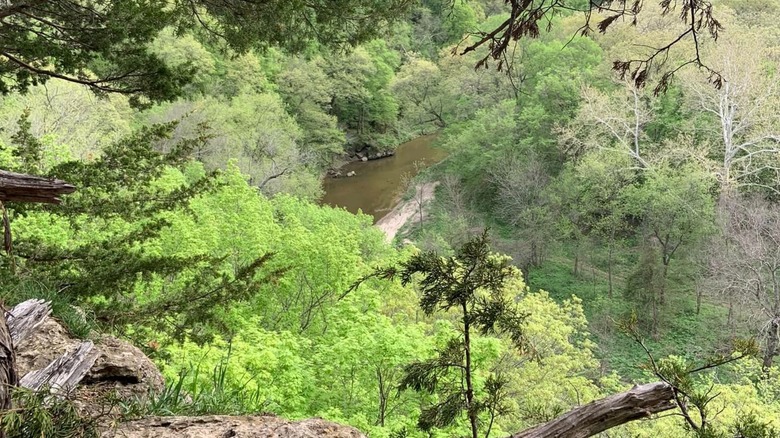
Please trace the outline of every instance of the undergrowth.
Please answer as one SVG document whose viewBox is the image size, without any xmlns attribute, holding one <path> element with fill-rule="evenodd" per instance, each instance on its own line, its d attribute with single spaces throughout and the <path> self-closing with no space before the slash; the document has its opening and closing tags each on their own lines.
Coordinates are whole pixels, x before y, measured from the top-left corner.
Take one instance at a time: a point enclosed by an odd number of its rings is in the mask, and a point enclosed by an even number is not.
<svg viewBox="0 0 780 438">
<path fill-rule="evenodd" d="M 230 359 L 230 349 L 228 354 L 211 372 L 209 378 L 204 381 L 198 375 L 200 367 L 194 366 L 180 373 L 174 382 L 168 383 L 162 391 L 150 394 L 146 397 L 138 398 L 129 402 L 118 401 L 122 417 L 127 420 L 151 416 L 169 416 L 180 415 L 187 416 L 210 415 L 237 415 L 257 413 L 269 404 L 261 398 L 259 385 L 253 392 L 247 389 L 251 379 L 238 386 L 229 385 L 228 372 L 228 367 Z"/>
<path fill-rule="evenodd" d="M 43 283 L 31 280 L 24 280 L 0 291 L 0 297 L 3 301 L 9 307 L 30 299 L 42 299 L 51 302 L 52 316 L 61 322 L 71 335 L 80 339 L 88 338 L 90 334 L 96 327 L 96 323 L 91 312 L 80 307 L 71 302 L 62 291 Z"/>
<path fill-rule="evenodd" d="M 95 438 L 99 436 L 96 418 L 82 416 L 78 411 L 74 403 L 67 397 L 56 397 L 49 395 L 49 391 L 45 389 L 36 392 L 23 388 L 15 388 L 12 395 L 15 407 L 0 413 L 0 423 L 6 438 L 57 438 L 62 437 Z"/>
</svg>

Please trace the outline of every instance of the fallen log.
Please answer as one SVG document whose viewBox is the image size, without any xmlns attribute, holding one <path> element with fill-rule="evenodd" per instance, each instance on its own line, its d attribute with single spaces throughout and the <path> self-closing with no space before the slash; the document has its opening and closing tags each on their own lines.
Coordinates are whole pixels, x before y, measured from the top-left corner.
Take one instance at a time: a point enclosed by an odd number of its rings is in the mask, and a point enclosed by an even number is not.
<svg viewBox="0 0 780 438">
<path fill-rule="evenodd" d="M 61 199 L 57 196 L 74 192 L 77 188 L 61 180 L 17 173 L 0 170 L 0 202 L 13 201 L 60 204 Z"/>
<path fill-rule="evenodd" d="M 84 341 L 74 351 L 64 354 L 41 370 L 33 371 L 24 376 L 19 382 L 20 386 L 37 391 L 47 386 L 52 394 L 58 394 L 70 392 L 81 381 L 97 360 L 99 353 L 94 347 L 93 341 Z"/>
<path fill-rule="evenodd" d="M 664 382 L 656 382 L 647 384 L 635 386 L 628 391 L 607 397 L 576 408 L 546 423 L 513 435 L 509 438 L 584 438 L 592 436 L 617 426 L 675 408 L 673 387 Z"/>
</svg>

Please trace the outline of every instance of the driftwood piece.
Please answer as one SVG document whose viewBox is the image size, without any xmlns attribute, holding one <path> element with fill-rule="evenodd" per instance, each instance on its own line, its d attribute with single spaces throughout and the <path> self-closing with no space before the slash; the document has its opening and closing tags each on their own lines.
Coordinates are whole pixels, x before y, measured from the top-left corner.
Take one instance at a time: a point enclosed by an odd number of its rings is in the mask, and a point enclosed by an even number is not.
<svg viewBox="0 0 780 438">
<path fill-rule="evenodd" d="M 30 175 L 11 172 L 0 170 L 0 201 L 11 201 L 45 203 L 51 203 L 58 204 L 62 200 L 57 196 L 74 192 L 76 188 L 62 180 L 41 177 Z"/>
<path fill-rule="evenodd" d="M 15 347 L 37 328 L 51 314 L 51 303 L 41 299 L 31 299 L 15 305 L 6 315 L 7 322 L 11 338 Z"/>
<path fill-rule="evenodd" d="M 94 348 L 93 342 L 89 341 L 84 341 L 73 352 L 66 353 L 41 370 L 33 371 L 24 376 L 18 384 L 23 387 L 36 391 L 39 390 L 45 386 L 49 386 L 51 392 L 55 394 L 69 392 L 79 383 L 94 364 L 99 355 L 99 351 Z"/>
<path fill-rule="evenodd" d="M 592 436 L 611 428 L 675 408 L 674 396 L 672 387 L 665 382 L 656 382 L 633 387 L 629 391 L 612 395 L 577 408 L 544 424 L 513 435 L 509 438 L 584 438 Z"/>
</svg>

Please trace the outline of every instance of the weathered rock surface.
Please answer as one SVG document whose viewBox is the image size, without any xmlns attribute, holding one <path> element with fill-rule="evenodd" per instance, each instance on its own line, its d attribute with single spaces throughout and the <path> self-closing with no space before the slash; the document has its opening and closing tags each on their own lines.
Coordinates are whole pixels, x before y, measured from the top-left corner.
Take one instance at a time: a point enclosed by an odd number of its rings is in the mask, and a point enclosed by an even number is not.
<svg viewBox="0 0 780 438">
<path fill-rule="evenodd" d="M 364 434 L 354 428 L 333 423 L 320 419 L 310 419 L 299 421 L 290 421 L 274 416 L 243 416 L 239 417 L 223 416 L 181 417 L 154 417 L 122 424 L 116 428 L 104 432 L 101 438 L 166 438 L 170 437 L 205 438 L 233 437 L 240 438 L 365 438 Z"/>
<path fill-rule="evenodd" d="M 69 336 L 67 332 L 61 325 L 51 318 L 47 318 L 42 324 L 15 347 L 17 359 L 17 371 L 20 378 L 32 371 L 44 368 L 57 358 L 67 351 L 77 348 L 79 341 Z"/>
<path fill-rule="evenodd" d="M 95 341 L 82 341 L 71 337 L 63 327 L 53 319 L 46 317 L 45 321 L 29 331 L 16 347 L 17 352 L 19 377 L 31 376 L 27 379 L 37 383 L 31 387 L 41 387 L 50 381 L 51 376 L 62 380 L 60 385 L 69 389 L 77 384 L 72 396 L 82 414 L 91 415 L 102 412 L 103 438 L 189 437 L 194 438 L 230 437 L 253 438 L 366 438 L 358 429 L 318 419 L 291 421 L 271 415 L 251 416 L 153 417 L 119 424 L 111 423 L 118 418 L 101 403 L 101 395 L 112 393 L 123 399 L 133 399 L 147 395 L 151 391 L 161 391 L 164 385 L 163 377 L 152 362 L 139 349 L 124 341 L 108 336 L 103 337 Z M 61 368 L 68 372 L 51 372 Z M 71 366 L 73 361 L 78 362 L 78 367 Z"/>
<path fill-rule="evenodd" d="M 147 358 L 140 349 L 124 341 L 111 337 L 104 337 L 98 341 L 96 345 L 100 353 L 95 363 L 85 377 L 82 383 L 87 384 L 98 382 L 115 382 L 127 385 L 140 384 L 156 390 L 162 389 L 164 385 L 163 377 L 151 360 Z"/>
<path fill-rule="evenodd" d="M 145 395 L 151 390 L 160 391 L 164 385 L 163 377 L 152 362 L 145 356 L 141 350 L 124 341 L 108 336 L 95 340 L 95 348 L 98 353 L 97 359 L 81 381 L 79 391 L 91 392 L 98 387 L 103 391 L 114 390 L 121 396 Z M 73 351 L 81 345 L 81 341 L 70 336 L 64 328 L 53 319 L 49 318 L 16 346 L 18 376 L 23 377 L 33 371 L 43 369 L 64 353 Z"/>
</svg>

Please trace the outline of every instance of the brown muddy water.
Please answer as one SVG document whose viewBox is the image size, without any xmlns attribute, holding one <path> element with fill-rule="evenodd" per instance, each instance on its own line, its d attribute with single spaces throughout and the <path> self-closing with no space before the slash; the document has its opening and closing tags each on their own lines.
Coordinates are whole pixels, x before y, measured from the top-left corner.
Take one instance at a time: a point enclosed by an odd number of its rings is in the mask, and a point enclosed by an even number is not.
<svg viewBox="0 0 780 438">
<path fill-rule="evenodd" d="M 404 180 L 412 177 L 425 168 L 437 163 L 446 157 L 446 152 L 431 146 L 437 135 L 433 134 L 416 138 L 397 147 L 393 156 L 364 162 L 351 162 L 339 169 L 343 176 L 352 171 L 357 173 L 354 177 L 326 178 L 323 184 L 325 194 L 321 202 L 326 205 L 343 207 L 353 213 L 361 212 L 374 216 L 374 222 L 380 219 L 391 210 L 405 191 Z"/>
</svg>

